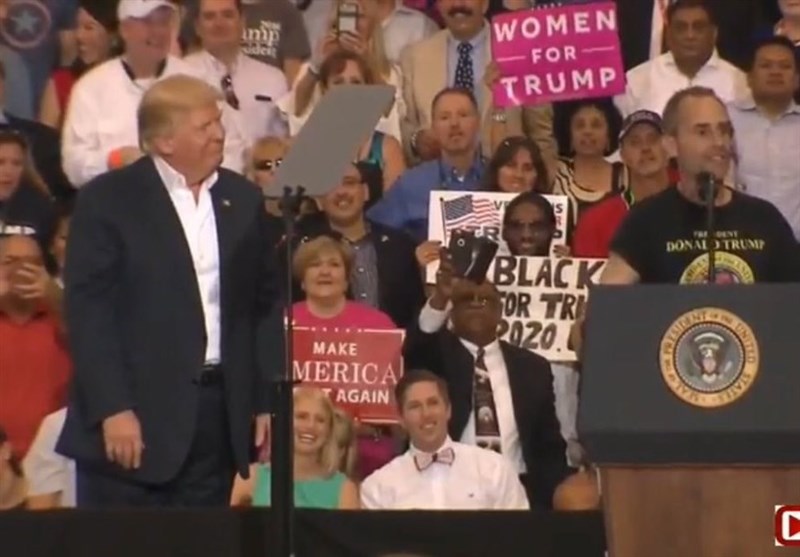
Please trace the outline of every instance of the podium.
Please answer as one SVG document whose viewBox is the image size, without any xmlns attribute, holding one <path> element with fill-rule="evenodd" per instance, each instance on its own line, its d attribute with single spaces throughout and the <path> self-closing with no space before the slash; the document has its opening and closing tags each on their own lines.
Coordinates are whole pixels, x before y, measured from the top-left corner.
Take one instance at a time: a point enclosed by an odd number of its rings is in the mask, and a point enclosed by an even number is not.
<svg viewBox="0 0 800 557">
<path fill-rule="evenodd" d="M 800 547 L 775 547 L 776 505 L 800 504 L 800 285 L 775 284 L 739 286 L 673 285 L 601 286 L 593 288 L 587 315 L 578 424 L 579 433 L 591 461 L 599 467 L 609 557 L 800 557 Z"/>
</svg>

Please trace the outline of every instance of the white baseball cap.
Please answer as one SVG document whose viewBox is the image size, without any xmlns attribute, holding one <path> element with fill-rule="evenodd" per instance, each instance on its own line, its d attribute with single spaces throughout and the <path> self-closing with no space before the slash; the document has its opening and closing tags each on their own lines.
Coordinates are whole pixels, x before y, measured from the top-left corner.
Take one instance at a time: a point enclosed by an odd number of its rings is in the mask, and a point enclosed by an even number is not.
<svg viewBox="0 0 800 557">
<path fill-rule="evenodd" d="M 132 18 L 140 19 L 146 17 L 158 8 L 167 7 L 171 9 L 175 9 L 174 4 L 168 0 L 119 0 L 117 11 L 117 16 L 119 21 Z"/>
</svg>

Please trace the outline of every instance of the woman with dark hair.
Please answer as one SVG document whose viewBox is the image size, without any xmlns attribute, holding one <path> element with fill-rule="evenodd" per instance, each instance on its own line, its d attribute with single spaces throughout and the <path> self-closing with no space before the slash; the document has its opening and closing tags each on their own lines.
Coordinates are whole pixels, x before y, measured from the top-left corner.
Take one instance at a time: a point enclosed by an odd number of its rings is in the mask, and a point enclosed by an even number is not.
<svg viewBox="0 0 800 557">
<path fill-rule="evenodd" d="M 14 510 L 24 508 L 27 492 L 27 483 L 24 476 L 20 462 L 13 452 L 12 446 L 4 429 L 0 425 L 0 511 Z"/>
<path fill-rule="evenodd" d="M 532 191 L 528 191 L 520 194 L 511 201 L 506 208 L 503 221 L 502 236 L 508 247 L 511 255 L 520 256 L 544 257 L 549 256 L 552 242 L 556 230 L 557 222 L 555 212 L 549 201 L 541 195 Z"/>
<path fill-rule="evenodd" d="M 532 191 L 543 193 L 549 192 L 550 188 L 549 176 L 539 148 L 536 143 L 524 136 L 514 136 L 505 139 L 499 144 L 488 164 L 485 176 L 483 189 L 487 191 L 517 193 Z"/>
<path fill-rule="evenodd" d="M 621 115 L 610 99 L 590 99 L 557 105 L 554 126 L 561 157 L 554 183 L 553 193 L 569 196 L 571 213 L 570 228 L 574 227 L 584 210 L 611 195 L 616 194 L 625 188 L 624 166 L 620 163 L 610 163 L 605 158 L 616 151 L 622 123 Z"/>
<path fill-rule="evenodd" d="M 116 11 L 116 2 L 108 0 L 81 0 L 77 14 L 75 31 L 78 53 L 76 60 L 70 67 L 60 68 L 54 71 L 47 83 L 42 97 L 39 115 L 40 122 L 56 129 L 61 127 L 73 85 L 83 74 L 96 65 L 112 57 L 118 47 L 116 35 L 117 26 Z"/>
</svg>

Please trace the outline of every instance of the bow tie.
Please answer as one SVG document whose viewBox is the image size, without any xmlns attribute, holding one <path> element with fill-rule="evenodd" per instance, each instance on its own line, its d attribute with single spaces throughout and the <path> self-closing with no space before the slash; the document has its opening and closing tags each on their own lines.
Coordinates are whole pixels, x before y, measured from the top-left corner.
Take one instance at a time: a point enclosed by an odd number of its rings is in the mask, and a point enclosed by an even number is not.
<svg viewBox="0 0 800 557">
<path fill-rule="evenodd" d="M 447 465 L 452 465 L 455 458 L 455 454 L 453 448 L 447 448 L 431 454 L 427 453 L 418 453 L 414 455 L 414 461 L 418 471 L 422 471 L 426 469 L 436 462 Z"/>
</svg>

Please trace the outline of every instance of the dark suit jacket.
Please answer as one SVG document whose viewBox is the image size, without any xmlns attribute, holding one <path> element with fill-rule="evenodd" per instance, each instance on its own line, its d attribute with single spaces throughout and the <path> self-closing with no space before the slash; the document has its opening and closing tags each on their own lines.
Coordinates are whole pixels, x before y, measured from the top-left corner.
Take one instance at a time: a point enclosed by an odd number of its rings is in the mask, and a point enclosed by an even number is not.
<svg viewBox="0 0 800 557">
<path fill-rule="evenodd" d="M 501 341 L 500 346 L 505 360 L 512 397 L 513 409 L 528 475 L 526 487 L 531 505 L 543 508 L 551 508 L 554 490 L 568 473 L 565 453 L 566 447 L 555 411 L 553 378 L 549 362 L 536 354 Z M 404 352 L 406 369 L 428 369 L 445 379 L 448 384 L 452 407 L 449 434 L 455 440 L 460 439 L 472 412 L 473 394 L 474 359 L 456 335 L 443 329 L 434 334 L 425 334 L 416 326 L 409 330 Z"/>
<path fill-rule="evenodd" d="M 370 236 L 376 252 L 377 260 L 379 309 L 388 315 L 399 328 L 407 328 L 415 321 L 425 300 L 422 279 L 415 255 L 415 244 L 404 232 L 370 221 Z M 298 227 L 300 237 L 310 238 L 332 233 L 324 214 L 310 216 L 302 220 Z M 298 287 L 294 292 L 303 293 Z"/>
<path fill-rule="evenodd" d="M 159 484 L 174 478 L 183 464 L 195 432 L 199 388 L 192 382 L 204 363 L 207 338 L 192 259 L 178 215 L 151 158 L 144 158 L 130 166 L 101 175 L 82 188 L 72 220 L 65 272 L 65 313 L 70 348 L 75 370 L 66 423 L 58 447 L 59 452 L 90 465 L 96 465 L 138 481 Z M 238 175 L 220 168 L 218 180 L 211 189 L 219 244 L 221 295 L 221 356 L 231 443 L 238 471 L 246 473 L 252 448 L 253 413 L 267 411 L 266 378 L 257 371 L 257 327 L 266 323 L 274 294 L 263 204 L 258 189 Z M 142 426 L 145 448 L 141 469 L 130 473 L 105 463 L 102 436 L 102 420 L 126 409 L 134 409 Z"/>
<path fill-rule="evenodd" d="M 53 196 L 58 199 L 65 199 L 74 195 L 74 190 L 62 169 L 60 141 L 59 133 L 54 129 L 35 121 L 19 118 L 9 114 L 5 114 L 9 127 L 18 131 L 25 136 L 30 147 L 33 160 L 37 170 L 48 186 Z"/>
<path fill-rule="evenodd" d="M 748 61 L 757 29 L 765 19 L 765 0 L 709 0 L 709 4 L 716 16 L 719 28 L 718 47 L 719 53 L 722 58 L 744 69 Z M 629 70 L 649 59 L 653 8 L 655 0 L 616 0 L 621 42 L 625 69 Z"/>
</svg>

